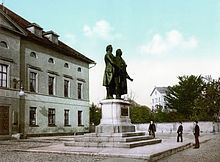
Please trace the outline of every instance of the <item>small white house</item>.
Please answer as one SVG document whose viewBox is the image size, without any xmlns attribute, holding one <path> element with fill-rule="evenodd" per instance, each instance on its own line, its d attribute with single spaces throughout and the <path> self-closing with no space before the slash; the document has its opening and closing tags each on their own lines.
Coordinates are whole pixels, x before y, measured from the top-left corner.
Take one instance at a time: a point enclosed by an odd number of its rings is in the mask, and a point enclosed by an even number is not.
<svg viewBox="0 0 220 162">
<path fill-rule="evenodd" d="M 164 98 L 165 94 L 166 96 L 166 91 L 169 89 L 166 87 L 155 87 L 150 95 L 151 101 L 151 108 L 153 111 L 156 107 L 156 106 L 160 105 L 164 108 L 161 110 L 164 110 L 166 104 Z"/>
</svg>

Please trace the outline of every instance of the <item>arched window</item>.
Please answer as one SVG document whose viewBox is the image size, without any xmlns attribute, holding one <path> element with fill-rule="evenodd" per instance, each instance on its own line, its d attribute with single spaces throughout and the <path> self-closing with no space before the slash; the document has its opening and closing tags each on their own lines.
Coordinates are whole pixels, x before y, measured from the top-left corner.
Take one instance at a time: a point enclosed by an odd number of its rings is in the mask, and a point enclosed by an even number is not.
<svg viewBox="0 0 220 162">
<path fill-rule="evenodd" d="M 68 63 L 65 63 L 64 66 L 65 68 L 69 68 L 69 67 Z"/>
<path fill-rule="evenodd" d="M 36 53 L 35 52 L 31 52 L 30 55 L 32 57 L 36 58 Z"/>
<path fill-rule="evenodd" d="M 79 66 L 77 70 L 79 72 L 81 72 L 81 68 Z"/>
<path fill-rule="evenodd" d="M 0 43 L 0 47 L 8 48 L 7 43 L 5 41 L 1 41 Z"/>
<path fill-rule="evenodd" d="M 54 62 L 53 58 L 49 58 L 48 62 L 51 63 L 55 64 L 54 63 Z"/>
</svg>

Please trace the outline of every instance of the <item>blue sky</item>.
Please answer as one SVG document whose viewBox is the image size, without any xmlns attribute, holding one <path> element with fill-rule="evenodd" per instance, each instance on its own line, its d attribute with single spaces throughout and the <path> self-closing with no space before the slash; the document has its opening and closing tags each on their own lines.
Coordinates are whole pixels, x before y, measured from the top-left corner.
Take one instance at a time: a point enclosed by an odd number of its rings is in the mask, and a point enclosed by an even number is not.
<svg viewBox="0 0 220 162">
<path fill-rule="evenodd" d="M 220 44 L 220 0 L 136 0 L 69 0 L 61 1 L 55 0 L 4 0 L 5 6 L 29 21 L 39 24 L 45 31 L 52 30 L 59 34 L 61 40 L 80 52 L 84 54 L 97 62 L 96 66 L 90 70 L 90 101 L 97 103 L 105 97 L 105 89 L 102 85 L 102 78 L 104 70 L 104 61 L 105 47 L 109 44 L 113 45 L 113 53 L 120 47 L 123 52 L 123 57 L 126 61 L 128 65 L 128 72 L 134 80 L 132 83 L 128 82 L 128 90 L 137 102 L 150 106 L 150 99 L 149 95 L 155 86 L 169 86 L 177 83 L 177 76 L 182 75 L 211 75 L 215 79 L 220 76 L 220 54 Z"/>
</svg>

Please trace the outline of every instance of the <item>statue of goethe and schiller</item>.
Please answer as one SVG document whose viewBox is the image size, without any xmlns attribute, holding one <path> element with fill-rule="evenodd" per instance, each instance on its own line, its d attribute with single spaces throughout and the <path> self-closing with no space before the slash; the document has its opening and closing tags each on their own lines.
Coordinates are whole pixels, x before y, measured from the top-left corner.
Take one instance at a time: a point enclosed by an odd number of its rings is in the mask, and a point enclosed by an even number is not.
<svg viewBox="0 0 220 162">
<path fill-rule="evenodd" d="M 104 58 L 106 66 L 105 69 L 103 80 L 103 86 L 105 86 L 107 91 L 107 94 L 106 99 L 101 101 L 102 109 L 102 117 L 100 123 L 96 128 L 96 133 L 105 133 L 109 134 L 114 133 L 131 132 L 135 132 L 135 126 L 131 124 L 131 121 L 129 115 L 129 108 L 130 104 L 129 102 L 122 99 L 121 98 L 122 95 L 127 94 L 127 79 L 133 81 L 133 79 L 131 79 L 127 73 L 126 68 L 127 66 L 125 62 L 122 57 L 122 53 L 121 49 L 116 49 L 116 53 L 115 57 L 112 53 L 113 49 L 111 45 L 106 46 L 106 53 Z M 113 98 L 113 95 L 115 95 L 116 99 Z"/>
<path fill-rule="evenodd" d="M 104 58 L 106 66 L 105 69 L 103 80 L 103 86 L 107 87 L 106 88 L 107 94 L 106 99 L 113 99 L 113 95 L 115 94 L 116 95 L 116 99 L 121 99 L 121 95 L 127 94 L 127 79 L 133 81 L 133 79 L 131 79 L 126 70 L 127 65 L 126 64 L 122 57 L 122 53 L 121 49 L 117 49 L 116 51 L 116 55 L 115 57 L 112 53 L 113 49 L 111 45 L 108 45 L 106 48 L 106 53 Z"/>
</svg>

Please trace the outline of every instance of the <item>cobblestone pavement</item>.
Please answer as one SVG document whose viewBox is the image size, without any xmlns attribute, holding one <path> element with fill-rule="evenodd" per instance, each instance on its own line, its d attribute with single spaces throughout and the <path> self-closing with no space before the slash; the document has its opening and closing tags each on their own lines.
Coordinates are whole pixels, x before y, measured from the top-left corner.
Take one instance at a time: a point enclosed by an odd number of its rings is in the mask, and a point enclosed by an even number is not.
<svg viewBox="0 0 220 162">
<path fill-rule="evenodd" d="M 198 149 L 193 149 L 193 147 L 182 151 L 172 155 L 164 158 L 158 161 L 159 162 L 220 162 L 220 134 L 216 134 L 214 138 L 207 142 L 200 144 L 200 148 Z"/>
<path fill-rule="evenodd" d="M 8 141 L 0 141 L 0 162 L 145 162 L 142 160 L 137 159 L 119 158 L 101 157 L 95 156 L 75 155 L 65 154 L 47 153 L 27 152 L 19 152 L 13 150 L 17 149 L 26 149 L 38 147 L 47 146 L 57 144 L 60 142 L 50 142 L 46 143 L 42 142 L 19 142 L 15 140 L 10 140 Z"/>
<path fill-rule="evenodd" d="M 7 141 L 0 141 L 0 162 L 96 162 L 104 160 L 106 158 L 100 157 L 99 157 L 75 155 L 57 154 L 53 153 L 42 153 L 26 152 L 22 152 L 12 151 L 15 149 L 26 149 L 36 147 L 47 146 L 56 143 L 33 142 L 27 142 Z"/>
<path fill-rule="evenodd" d="M 43 140 L 34 141 L 24 140 L 16 141 L 18 140 L 11 140 L 7 141 L 0 141 L 0 162 L 143 162 L 144 160 L 137 159 L 121 158 L 103 157 L 93 156 L 66 154 L 48 153 L 26 152 L 19 152 L 13 150 L 15 149 L 26 149 L 57 144 L 61 143 L 64 141 L 47 140 L 43 141 Z M 160 160 L 158 162 L 183 162 L 181 161 L 188 162 L 220 162 L 220 134 L 216 134 L 214 138 L 207 142 L 202 144 L 199 149 L 193 149 L 191 148 L 177 153 Z M 171 136 L 175 137 L 175 135 L 167 135 L 159 137 L 164 139 L 171 138 Z"/>
</svg>

